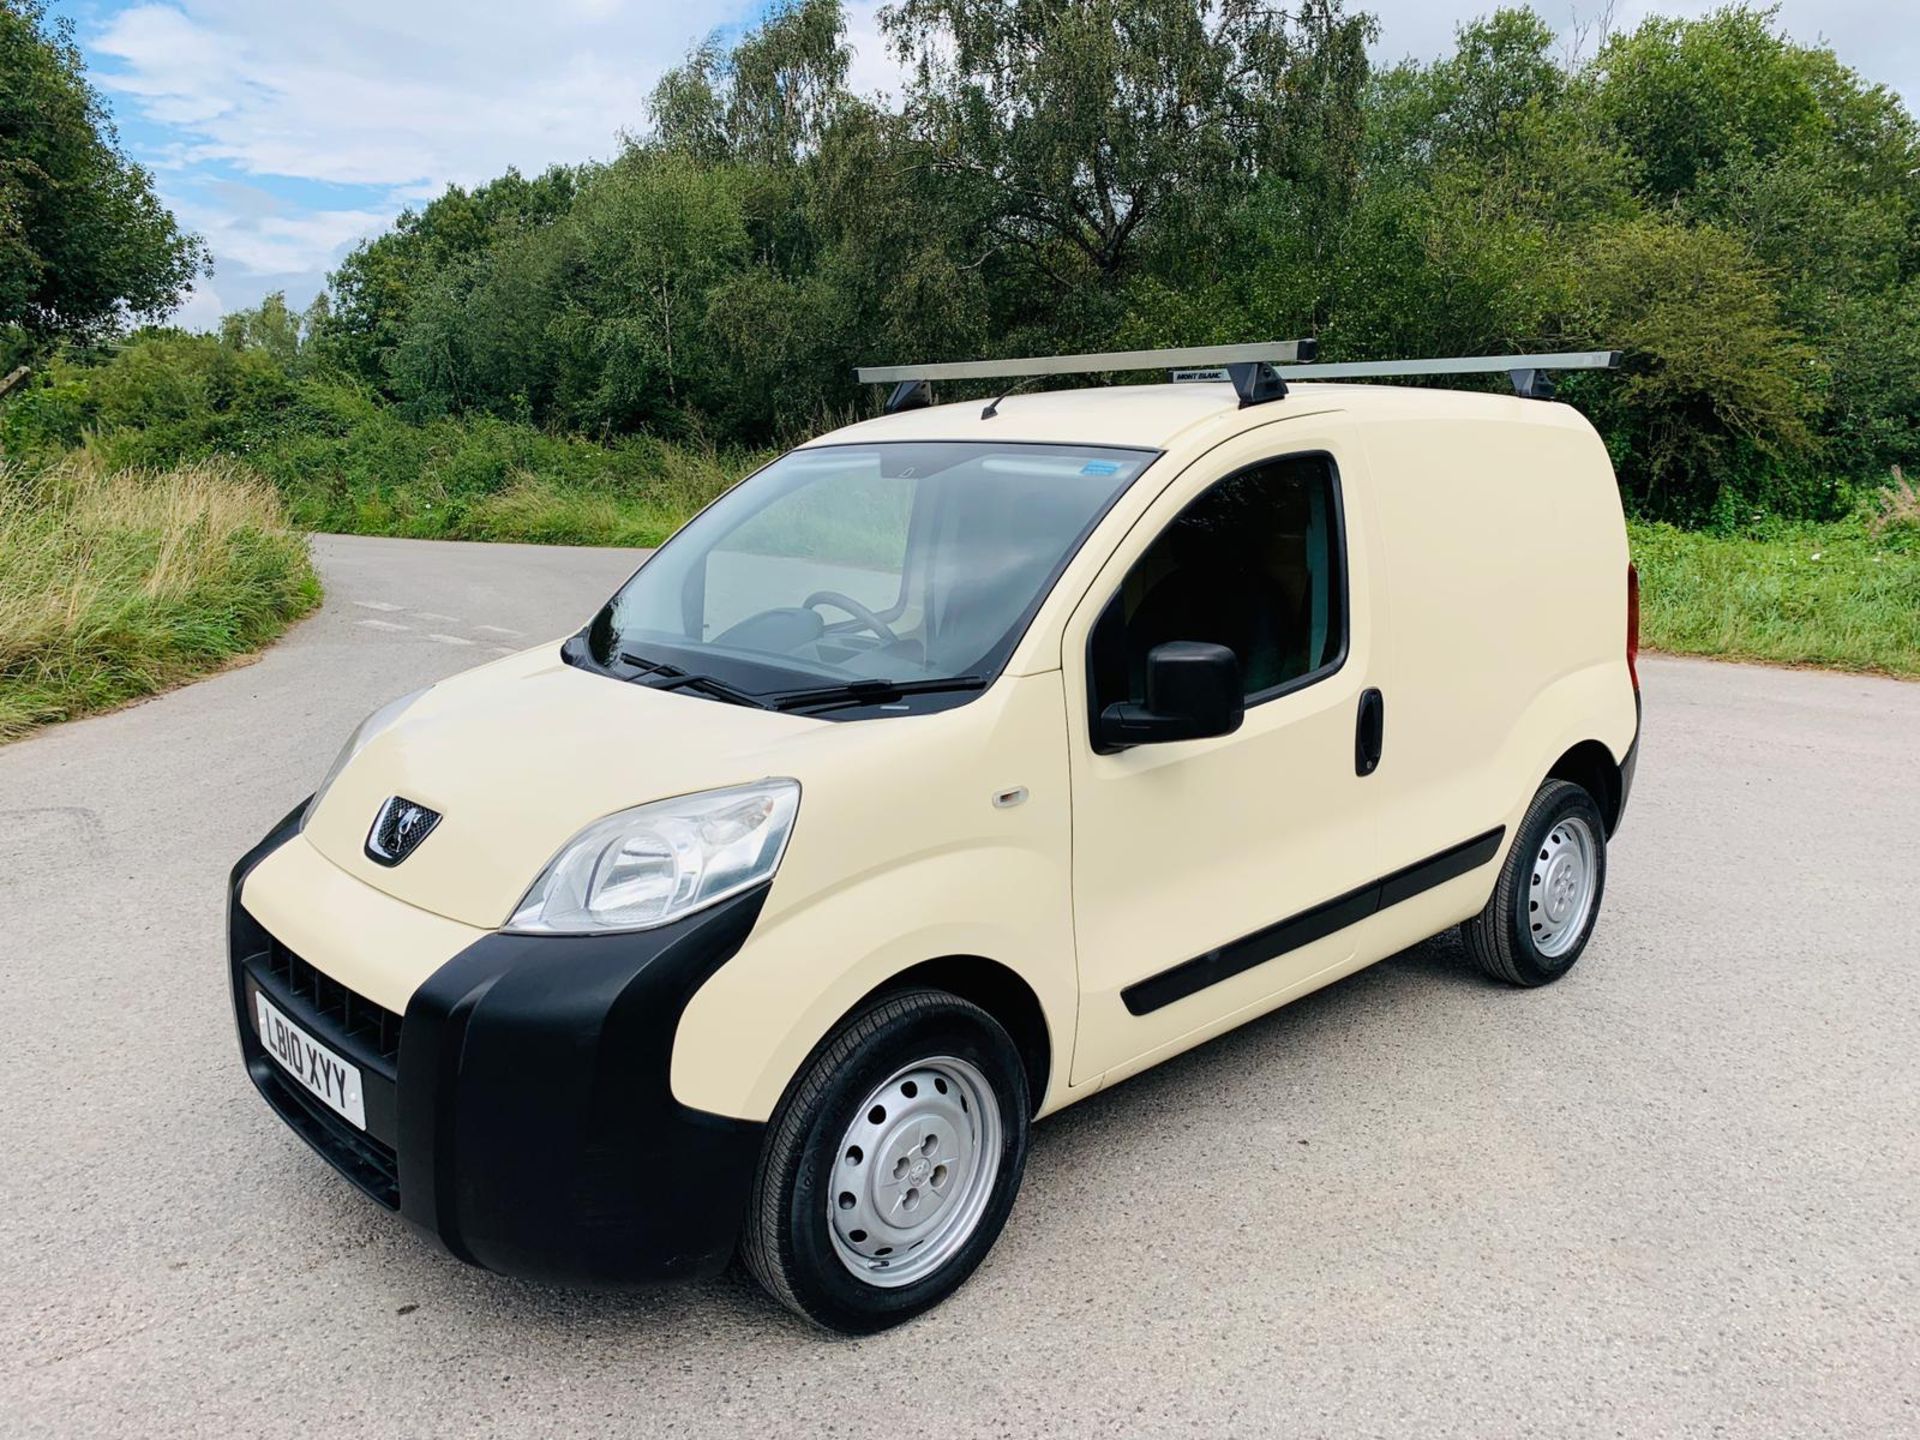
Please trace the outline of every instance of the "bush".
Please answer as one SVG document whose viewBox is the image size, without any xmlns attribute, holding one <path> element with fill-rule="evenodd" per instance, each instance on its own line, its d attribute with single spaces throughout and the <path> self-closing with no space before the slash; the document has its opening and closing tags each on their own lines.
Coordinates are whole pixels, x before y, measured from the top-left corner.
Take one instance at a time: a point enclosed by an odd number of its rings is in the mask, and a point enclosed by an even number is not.
<svg viewBox="0 0 1920 1440">
<path fill-rule="evenodd" d="M 345 427 L 288 428 L 248 453 L 248 460 L 282 489 L 294 522 L 304 528 L 425 538 L 576 540 L 580 543 L 653 543 L 753 466 L 748 453 L 674 446 L 643 436 L 601 445 L 580 437 L 553 436 L 530 426 L 482 416 L 413 425 L 390 410 L 369 406 Z M 575 519 L 534 521 L 534 511 L 567 507 Z M 570 529 L 590 514 L 619 516 L 617 523 Z M 655 537 L 645 542 L 614 539 L 644 533 Z"/>
<path fill-rule="evenodd" d="M 0 408 L 0 450 L 42 465 L 77 447 L 98 471 L 158 470 L 236 458 L 280 489 L 291 523 L 302 529 L 402 535 L 415 538 L 575 539 L 585 543 L 653 543 L 757 463 L 754 452 L 666 442 L 645 434 L 598 442 L 488 415 L 443 416 L 419 424 L 337 373 L 291 377 L 262 350 L 237 350 L 213 337 L 146 331 L 104 356 L 60 358 L 35 385 Z"/>
<path fill-rule="evenodd" d="M 0 422 L 0 445 L 10 457 L 49 456 L 97 437 L 116 436 L 123 447 L 124 463 L 167 465 L 178 459 L 244 452 L 278 430 L 295 399 L 295 386 L 276 360 L 262 350 L 233 348 L 210 336 L 157 329 L 140 332 L 107 351 L 57 355 L 37 382 L 9 399 Z"/>
<path fill-rule="evenodd" d="M 1583 328 L 1628 351 L 1625 374 L 1615 383 L 1595 388 L 1590 413 L 1604 435 L 1639 514 L 1694 525 L 1709 521 L 1725 502 L 1800 514 L 1833 514 L 1833 497 L 1796 496 L 1780 478 L 1815 451 L 1807 420 L 1817 398 L 1820 368 L 1812 351 L 1784 328 L 1777 296 L 1738 240 L 1713 228 L 1645 218 L 1596 228 L 1582 256 L 1580 300 L 1590 315 Z"/>
</svg>

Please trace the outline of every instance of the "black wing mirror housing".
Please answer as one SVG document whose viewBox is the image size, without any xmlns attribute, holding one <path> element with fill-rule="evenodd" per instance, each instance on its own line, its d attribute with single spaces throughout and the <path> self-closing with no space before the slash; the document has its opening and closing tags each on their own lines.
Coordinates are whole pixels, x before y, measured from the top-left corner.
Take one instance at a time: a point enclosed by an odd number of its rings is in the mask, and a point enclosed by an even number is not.
<svg viewBox="0 0 1920 1440">
<path fill-rule="evenodd" d="M 1236 732 L 1245 717 L 1240 663 L 1229 647 L 1204 642 L 1170 641 L 1155 646 L 1148 652 L 1145 705 L 1119 701 L 1106 707 L 1098 718 L 1095 740 L 1103 753 L 1137 745 L 1216 737 Z"/>
</svg>

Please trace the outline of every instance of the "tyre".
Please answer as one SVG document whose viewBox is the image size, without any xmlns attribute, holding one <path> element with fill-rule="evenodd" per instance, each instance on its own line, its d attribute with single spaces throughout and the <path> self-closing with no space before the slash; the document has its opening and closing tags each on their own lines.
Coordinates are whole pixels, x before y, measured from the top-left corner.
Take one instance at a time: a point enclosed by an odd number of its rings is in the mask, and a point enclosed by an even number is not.
<svg viewBox="0 0 1920 1440">
<path fill-rule="evenodd" d="M 824 1042 L 790 1088 L 773 1118 L 753 1187 L 740 1253 L 748 1270 L 775 1299 L 820 1326 L 850 1334 L 871 1333 L 905 1321 L 945 1299 L 965 1281 L 994 1243 L 1008 1216 L 1023 1173 L 1030 1126 L 1029 1090 L 1022 1058 L 1010 1036 L 986 1011 L 945 991 L 915 990 L 884 997 L 854 1016 Z"/>
<path fill-rule="evenodd" d="M 1571 968 L 1586 946 L 1599 913 L 1606 877 L 1605 825 L 1597 804 L 1584 788 L 1566 781 L 1550 780 L 1542 785 L 1526 812 L 1485 909 L 1460 927 L 1467 950 L 1489 975 L 1517 986 L 1539 986 L 1557 979 Z"/>
</svg>

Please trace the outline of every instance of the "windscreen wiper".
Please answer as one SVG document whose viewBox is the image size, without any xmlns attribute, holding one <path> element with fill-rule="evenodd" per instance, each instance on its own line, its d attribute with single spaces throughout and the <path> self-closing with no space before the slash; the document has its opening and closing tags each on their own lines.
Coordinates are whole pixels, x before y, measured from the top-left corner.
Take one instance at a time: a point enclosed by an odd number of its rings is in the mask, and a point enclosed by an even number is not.
<svg viewBox="0 0 1920 1440">
<path fill-rule="evenodd" d="M 778 708 L 767 701 L 711 676 L 681 670 L 674 666 L 650 660 L 642 656 L 623 652 L 620 658 L 627 663 L 640 667 L 642 673 L 631 678 L 633 682 L 658 690 L 692 689 L 724 702 L 755 708 L 772 709 Z"/>
<path fill-rule="evenodd" d="M 989 683 L 988 677 L 975 675 L 911 681 L 897 681 L 880 678 L 861 679 L 831 686 L 777 693 L 771 697 L 770 708 L 784 711 L 856 705 L 882 704 L 913 695 L 984 690 Z"/>
</svg>

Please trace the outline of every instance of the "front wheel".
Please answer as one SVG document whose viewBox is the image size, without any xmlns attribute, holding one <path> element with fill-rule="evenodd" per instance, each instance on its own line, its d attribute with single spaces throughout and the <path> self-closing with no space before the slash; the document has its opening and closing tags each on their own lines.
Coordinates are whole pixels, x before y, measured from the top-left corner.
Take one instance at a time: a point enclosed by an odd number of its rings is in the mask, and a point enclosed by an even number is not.
<svg viewBox="0 0 1920 1440">
<path fill-rule="evenodd" d="M 813 1322 L 846 1333 L 870 1333 L 907 1320 L 950 1296 L 980 1263 L 1005 1224 L 1024 1168 L 1029 1130 L 1029 1093 L 1021 1055 L 1006 1031 L 984 1010 L 943 991 L 916 990 L 885 997 L 847 1021 L 814 1057 L 776 1111 L 754 1185 L 741 1252 L 748 1269 L 775 1298 Z"/>
<path fill-rule="evenodd" d="M 1551 779 L 1543 784 L 1526 812 L 1486 908 L 1461 926 L 1466 947 L 1486 973 L 1515 985 L 1540 986 L 1564 976 L 1583 952 L 1598 916 L 1606 878 L 1605 824 L 1596 803 L 1584 787 Z"/>
</svg>

